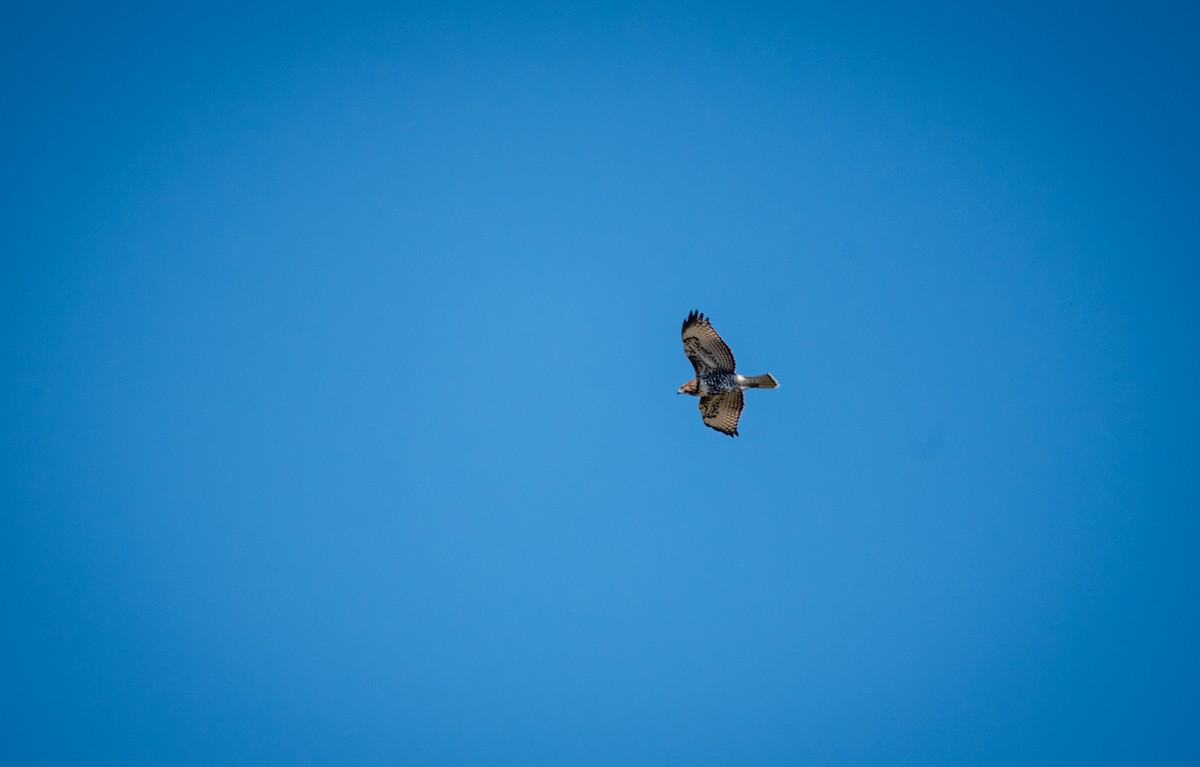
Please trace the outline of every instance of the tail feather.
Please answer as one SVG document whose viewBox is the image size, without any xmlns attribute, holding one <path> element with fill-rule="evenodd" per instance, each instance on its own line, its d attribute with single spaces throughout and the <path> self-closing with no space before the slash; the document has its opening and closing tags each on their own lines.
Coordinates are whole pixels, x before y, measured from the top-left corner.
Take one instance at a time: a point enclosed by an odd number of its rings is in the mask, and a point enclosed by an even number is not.
<svg viewBox="0 0 1200 767">
<path fill-rule="evenodd" d="M 770 374 L 763 374 L 763 375 L 743 377 L 742 384 L 744 388 L 751 388 L 772 389 L 780 387 L 778 381 Z"/>
</svg>

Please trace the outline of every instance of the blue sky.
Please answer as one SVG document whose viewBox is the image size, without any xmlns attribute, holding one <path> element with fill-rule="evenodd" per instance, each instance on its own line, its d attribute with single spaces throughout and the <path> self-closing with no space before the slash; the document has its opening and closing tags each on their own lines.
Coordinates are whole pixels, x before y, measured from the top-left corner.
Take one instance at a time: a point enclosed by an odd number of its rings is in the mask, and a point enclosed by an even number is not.
<svg viewBox="0 0 1200 767">
<path fill-rule="evenodd" d="M 1195 764 L 1198 757 L 1198 356 L 1197 13 L 1185 4 L 935 6 L 505 5 L 192 5 L 167 8 L 43 6 L 4 11 L 4 278 L 1 284 L 5 752 L 21 764 Z M 783 387 L 749 394 L 738 440 L 703 428 L 694 400 L 674 393 L 691 376 L 678 329 L 690 309 L 709 313 L 747 373 L 772 372 Z"/>
</svg>

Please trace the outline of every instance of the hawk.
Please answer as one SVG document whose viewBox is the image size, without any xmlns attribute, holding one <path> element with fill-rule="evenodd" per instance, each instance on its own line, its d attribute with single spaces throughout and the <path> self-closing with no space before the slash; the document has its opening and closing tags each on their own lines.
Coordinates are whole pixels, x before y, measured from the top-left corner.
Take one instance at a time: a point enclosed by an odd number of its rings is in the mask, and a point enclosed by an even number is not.
<svg viewBox="0 0 1200 767">
<path fill-rule="evenodd" d="M 743 391 L 751 388 L 774 389 L 780 385 L 771 374 L 746 377 L 735 373 L 735 361 L 731 350 L 704 315 L 693 310 L 684 322 L 682 328 L 682 337 L 685 353 L 695 369 L 696 377 L 682 386 L 677 393 L 700 397 L 699 408 L 706 426 L 733 437 L 738 435 L 737 427 L 744 405 Z"/>
</svg>

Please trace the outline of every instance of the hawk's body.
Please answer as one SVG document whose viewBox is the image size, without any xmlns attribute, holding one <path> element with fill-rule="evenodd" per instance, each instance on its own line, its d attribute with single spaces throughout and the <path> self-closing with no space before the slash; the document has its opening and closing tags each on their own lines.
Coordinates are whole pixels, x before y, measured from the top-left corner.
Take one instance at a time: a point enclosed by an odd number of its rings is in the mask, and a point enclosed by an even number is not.
<svg viewBox="0 0 1200 767">
<path fill-rule="evenodd" d="M 712 327 L 710 321 L 702 314 L 693 310 L 683 324 L 682 335 L 685 353 L 693 365 L 696 377 L 681 387 L 678 392 L 700 397 L 700 409 L 705 425 L 731 436 L 738 436 L 737 427 L 744 404 L 743 390 L 753 388 L 777 388 L 779 384 L 771 374 L 747 377 L 736 374 L 734 357 L 728 346 Z"/>
</svg>

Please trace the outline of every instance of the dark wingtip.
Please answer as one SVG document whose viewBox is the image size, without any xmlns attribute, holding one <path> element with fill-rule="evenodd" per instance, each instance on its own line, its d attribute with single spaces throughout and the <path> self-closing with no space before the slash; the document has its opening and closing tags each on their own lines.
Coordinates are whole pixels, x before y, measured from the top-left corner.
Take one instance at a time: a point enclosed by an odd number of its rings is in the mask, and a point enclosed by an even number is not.
<svg viewBox="0 0 1200 767">
<path fill-rule="evenodd" d="M 684 322 L 682 327 L 685 331 L 690 325 L 708 322 L 704 314 L 696 310 L 692 310 Z"/>
</svg>

